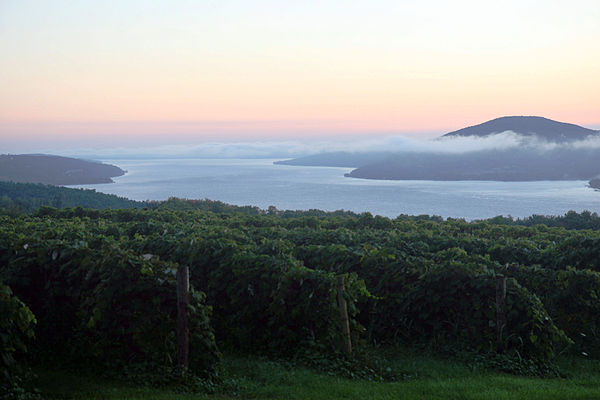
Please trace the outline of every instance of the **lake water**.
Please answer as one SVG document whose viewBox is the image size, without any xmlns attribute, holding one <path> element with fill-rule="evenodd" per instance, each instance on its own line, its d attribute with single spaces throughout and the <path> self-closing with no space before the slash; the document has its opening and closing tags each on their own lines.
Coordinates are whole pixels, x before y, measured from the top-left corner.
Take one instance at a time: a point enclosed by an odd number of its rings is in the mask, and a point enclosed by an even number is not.
<svg viewBox="0 0 600 400">
<path fill-rule="evenodd" d="M 78 186 L 137 200 L 164 200 L 170 197 L 217 200 L 236 205 L 253 205 L 264 209 L 272 205 L 280 209 L 305 210 L 309 209 L 336 210 L 342 209 L 358 212 L 368 211 L 375 215 L 394 217 L 400 214 L 418 215 L 425 214 L 468 219 L 481 219 L 500 215 L 522 217 L 534 214 L 561 215 L 570 210 L 600 212 L 600 193 L 587 187 L 587 182 L 583 181 L 494 182 L 490 181 L 393 181 L 367 180 L 343 177 L 352 168 L 318 167 L 307 167 L 274 165 L 272 159 L 164 159 L 160 160 L 102 160 L 128 171 L 124 176 L 115 178 L 113 184 L 88 185 Z"/>
</svg>

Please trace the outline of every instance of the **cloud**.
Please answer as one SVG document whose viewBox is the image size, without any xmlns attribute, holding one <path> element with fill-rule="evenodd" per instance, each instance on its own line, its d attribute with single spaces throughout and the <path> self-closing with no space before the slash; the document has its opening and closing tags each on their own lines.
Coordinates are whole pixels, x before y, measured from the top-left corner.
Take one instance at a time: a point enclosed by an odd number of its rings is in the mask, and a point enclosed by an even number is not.
<svg viewBox="0 0 600 400">
<path fill-rule="evenodd" d="M 143 147 L 124 146 L 114 148 L 108 147 L 57 149 L 48 148 L 38 152 L 94 159 L 161 158 L 262 158 L 285 159 L 330 152 L 374 152 L 458 154 L 480 151 L 517 149 L 523 150 L 548 151 L 560 148 L 576 150 L 589 149 L 600 149 L 600 136 L 594 136 L 584 140 L 559 144 L 546 141 L 535 136 L 525 136 L 509 131 L 482 137 L 471 137 L 456 136 L 422 140 L 397 135 L 368 137 L 355 137 L 343 140 L 338 139 L 274 140 L 234 142 L 208 142 L 168 145 L 158 145 Z"/>
<path fill-rule="evenodd" d="M 570 147 L 574 149 L 600 149 L 600 135 L 594 135 L 596 136 L 591 136 L 586 139 L 578 141 L 568 144 L 568 147 Z"/>
<path fill-rule="evenodd" d="M 413 141 L 409 142 L 403 151 L 412 152 L 428 153 L 457 154 L 477 151 L 492 150 L 503 150 L 512 148 L 525 146 L 528 138 L 510 131 L 500 133 L 491 135 L 485 137 L 467 136 L 448 136 L 426 141 Z"/>
<path fill-rule="evenodd" d="M 471 151 L 493 149 L 504 149 L 521 145 L 522 141 L 519 135 L 509 132 L 482 138 L 465 137 L 447 138 L 432 140 L 421 140 L 399 136 L 388 136 L 353 138 L 352 140 L 338 140 L 334 139 L 324 140 L 309 139 L 305 141 L 295 140 L 250 141 L 229 143 L 211 142 L 183 145 L 168 145 L 143 147 L 95 148 L 80 148 L 59 150 L 58 154 L 92 158 L 108 159 L 113 158 L 139 158 L 143 157 L 158 158 L 180 158 L 184 157 L 195 158 L 292 158 L 330 152 L 408 152 L 431 153 L 462 153 Z"/>
</svg>

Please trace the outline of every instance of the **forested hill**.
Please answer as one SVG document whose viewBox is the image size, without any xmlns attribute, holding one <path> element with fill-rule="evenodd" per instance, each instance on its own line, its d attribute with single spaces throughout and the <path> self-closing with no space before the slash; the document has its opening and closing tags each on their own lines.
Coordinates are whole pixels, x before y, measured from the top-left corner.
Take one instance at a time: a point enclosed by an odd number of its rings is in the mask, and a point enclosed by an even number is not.
<svg viewBox="0 0 600 400">
<path fill-rule="evenodd" d="M 35 213 L 42 207 L 50 207 L 58 209 L 79 207 L 97 210 L 142 208 L 155 209 L 159 208 L 180 211 L 202 210 L 217 213 L 238 213 L 254 215 L 280 212 L 273 207 L 268 210 L 262 210 L 254 206 L 236 206 L 213 200 L 194 200 L 171 198 L 165 201 L 136 201 L 110 194 L 103 193 L 88 189 L 77 189 L 41 184 L 5 182 L 0 182 L 0 215 L 14 215 Z M 354 214 L 346 212 L 327 213 L 318 209 L 305 212 L 298 212 L 303 215 L 320 216 L 327 214 L 337 215 L 344 214 Z M 297 215 L 295 211 L 288 211 L 285 215 Z"/>
<path fill-rule="evenodd" d="M 537 116 L 506 116 L 445 134 L 440 138 L 446 140 L 464 137 L 485 137 L 506 132 L 517 134 L 528 145 L 517 148 L 501 149 L 472 149 L 459 154 L 434 151 L 412 151 L 400 149 L 394 152 L 372 152 L 374 151 L 325 153 L 278 162 L 276 164 L 311 166 L 325 166 L 356 167 L 347 176 L 356 178 L 402 180 L 484 180 L 507 181 L 562 180 L 589 180 L 600 172 L 598 161 L 600 152 L 592 146 L 573 146 L 576 142 L 600 137 L 600 131 L 589 129 L 573 124 L 560 122 Z M 553 143 L 554 147 L 551 152 L 542 143 Z"/>
<path fill-rule="evenodd" d="M 505 132 L 513 132 L 525 140 L 526 145 L 517 148 L 477 150 L 468 151 L 458 154 L 414 153 L 409 152 L 401 153 L 373 163 L 363 165 L 346 175 L 355 178 L 401 180 L 481 180 L 504 181 L 567 180 L 588 180 L 600 174 L 600 152 L 595 146 L 574 145 L 583 140 L 600 138 L 600 132 L 572 124 L 564 123 L 540 117 L 511 116 L 498 118 L 478 125 L 465 128 L 443 135 L 444 139 L 460 137 L 484 137 Z M 527 142 L 529 137 L 537 138 L 541 142 L 553 143 L 555 147 L 538 144 L 535 140 Z"/>
<path fill-rule="evenodd" d="M 547 141 L 559 143 L 585 139 L 591 136 L 600 134 L 600 131 L 588 129 L 574 124 L 560 122 L 541 117 L 533 116 L 508 116 L 498 118 L 473 126 L 468 127 L 445 134 L 443 137 L 468 136 L 474 136 L 483 137 L 504 132 L 509 131 L 526 136 L 530 136 L 534 135 Z"/>
<path fill-rule="evenodd" d="M 0 155 L 0 181 L 6 181 L 32 183 L 40 183 L 56 185 L 67 185 L 111 183 L 112 177 L 123 176 L 126 172 L 116 166 L 72 158 L 50 155 L 6 155 Z"/>
<path fill-rule="evenodd" d="M 503 149 L 505 150 L 487 150 L 467 152 L 459 154 L 409 153 L 394 156 L 381 161 L 359 167 L 345 176 L 356 178 L 398 180 L 426 180 L 447 181 L 470 180 L 508 181 L 571 180 L 587 181 L 600 174 L 600 150 L 593 148 L 559 147 L 542 152 L 530 147 Z"/>
<path fill-rule="evenodd" d="M 0 214 L 16 214 L 33 212 L 44 206 L 60 208 L 81 206 L 80 207 L 97 209 L 116 208 L 137 208 L 145 207 L 148 203 L 135 201 L 113 195 L 106 194 L 97 192 L 93 190 L 74 189 L 41 184 L 0 182 Z"/>
</svg>

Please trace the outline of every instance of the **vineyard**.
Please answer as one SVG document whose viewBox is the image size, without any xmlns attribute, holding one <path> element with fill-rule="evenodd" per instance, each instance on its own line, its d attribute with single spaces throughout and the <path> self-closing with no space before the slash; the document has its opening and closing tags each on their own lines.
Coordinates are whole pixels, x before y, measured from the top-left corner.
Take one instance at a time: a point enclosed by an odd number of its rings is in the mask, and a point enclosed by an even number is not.
<svg viewBox="0 0 600 400">
<path fill-rule="evenodd" d="M 27 353 L 39 359 L 90 363 L 127 374 L 134 370 L 162 370 L 165 381 L 177 375 L 177 320 L 176 271 L 183 265 L 190 270 L 190 375 L 206 384 L 219 384 L 221 350 L 288 358 L 357 359 L 366 348 L 401 344 L 491 357 L 498 355 L 530 365 L 533 375 L 552 370 L 553 361 L 558 354 L 600 359 L 600 231 L 534 225 L 526 226 L 496 219 L 476 222 L 424 217 L 384 218 L 368 214 L 305 212 L 256 211 L 231 208 L 221 212 L 205 211 L 201 203 L 180 201 L 176 207 L 118 210 L 64 209 L 42 208 L 33 215 L 0 216 L 0 315 L 3 385 L 14 385 Z M 339 295 L 346 301 L 354 356 L 345 354 L 346 339 L 340 325 Z M 498 285 L 505 281 L 504 325 L 498 330 Z M 386 380 L 385 373 L 374 372 L 371 376 Z M 338 286 L 341 275 L 344 279 L 343 294 Z M 590 214 L 576 217 L 589 220 Z"/>
</svg>

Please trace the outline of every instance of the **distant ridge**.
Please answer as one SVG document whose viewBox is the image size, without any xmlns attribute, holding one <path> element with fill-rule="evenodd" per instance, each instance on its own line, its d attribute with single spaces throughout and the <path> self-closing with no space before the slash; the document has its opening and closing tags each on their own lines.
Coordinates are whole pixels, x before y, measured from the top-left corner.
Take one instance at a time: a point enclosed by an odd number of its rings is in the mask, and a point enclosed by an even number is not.
<svg viewBox="0 0 600 400">
<path fill-rule="evenodd" d="M 111 183 L 113 177 L 124 175 L 126 172 L 116 166 L 60 156 L 35 154 L 15 155 L 5 154 L 0 156 L 0 181 L 9 181 L 23 183 L 38 183 L 56 185 L 69 185 Z"/>
<path fill-rule="evenodd" d="M 554 148 L 546 149 L 538 143 L 533 142 L 526 146 L 503 149 L 472 150 L 457 154 L 446 154 L 401 152 L 378 162 L 363 165 L 345 175 L 353 178 L 404 180 L 482 180 L 505 181 L 566 180 L 588 180 L 600 174 L 600 149 L 593 146 L 583 148 L 570 146 L 571 143 L 593 137 L 599 137 L 600 131 L 584 128 L 575 124 L 564 123 L 537 116 L 506 116 L 448 133 L 441 138 L 472 137 L 483 137 L 509 131 L 522 136 L 535 137 L 558 145 Z"/>
<path fill-rule="evenodd" d="M 535 136 L 548 142 L 561 143 L 566 143 L 585 139 L 594 136 L 600 136 L 600 130 L 593 130 L 573 124 L 560 122 L 537 116 L 507 116 L 498 118 L 473 126 L 447 133 L 439 138 L 465 137 L 484 137 L 508 131 L 524 136 Z M 400 150 L 394 151 L 382 151 L 333 152 L 316 154 L 283 161 L 276 161 L 275 164 L 303 166 L 322 166 L 351 167 L 358 168 L 372 164 L 383 162 L 395 156 L 404 156 L 409 152 Z"/>
<path fill-rule="evenodd" d="M 528 136 L 535 135 L 548 141 L 561 143 L 571 141 L 584 139 L 592 135 L 598 135 L 600 131 L 589 129 L 573 124 L 560 122 L 537 116 L 506 116 L 498 118 L 476 125 L 468 127 L 445 134 L 441 137 L 464 136 L 476 136 L 483 137 L 503 132 L 509 131 Z"/>
<path fill-rule="evenodd" d="M 500 148 L 475 148 L 458 153 L 442 153 L 431 151 L 391 151 L 344 153 L 324 153 L 277 163 L 291 165 L 330 166 L 356 167 L 347 177 L 370 179 L 401 180 L 481 180 L 504 181 L 569 180 L 589 180 L 600 175 L 600 149 L 596 146 L 572 146 L 574 142 L 596 137 L 600 139 L 600 131 L 586 128 L 573 124 L 560 122 L 537 116 L 506 116 L 448 133 L 438 138 L 477 137 L 484 137 L 505 132 L 512 132 L 523 137 L 536 137 L 541 141 L 524 141 L 521 146 L 514 146 L 506 149 Z M 557 145 L 548 147 L 543 145 L 543 141 Z M 600 186 L 599 182 L 595 180 L 589 186 Z"/>
</svg>

